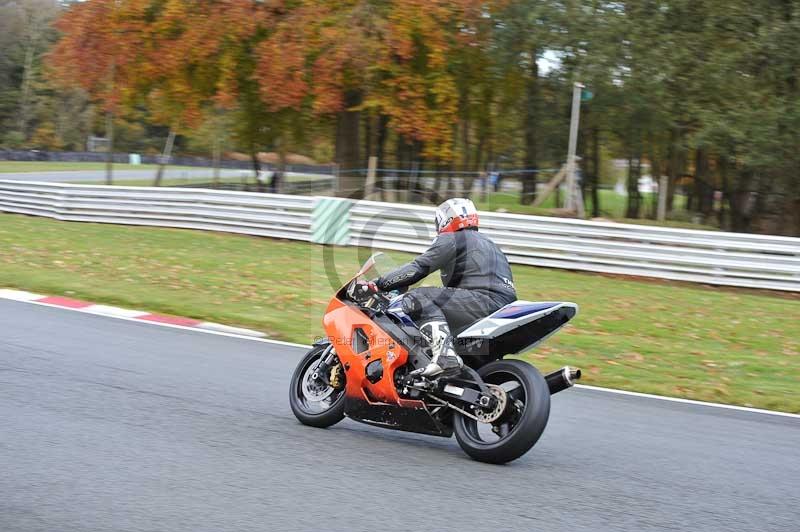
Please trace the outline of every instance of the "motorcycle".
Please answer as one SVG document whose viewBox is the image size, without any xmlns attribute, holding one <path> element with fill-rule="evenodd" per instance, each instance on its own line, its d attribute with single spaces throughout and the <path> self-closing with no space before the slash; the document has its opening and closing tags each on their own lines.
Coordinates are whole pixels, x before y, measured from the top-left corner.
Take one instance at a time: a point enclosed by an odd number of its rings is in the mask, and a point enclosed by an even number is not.
<svg viewBox="0 0 800 532">
<path fill-rule="evenodd" d="M 500 464 L 517 459 L 533 447 L 543 433 L 549 418 L 550 396 L 571 387 L 581 376 L 581 371 L 567 366 L 544 376 L 531 364 L 517 359 L 504 360 L 503 356 L 526 351 L 555 333 L 577 314 L 578 305 L 568 302 L 532 302 L 518 300 L 469 326 L 455 336 L 455 347 L 465 364 L 460 374 L 444 378 L 425 379 L 420 374 L 431 358 L 430 350 L 414 323 L 402 310 L 401 294 L 389 294 L 365 289 L 362 278 L 373 269 L 380 254 L 374 254 L 331 300 L 322 321 L 327 337 L 316 342 L 295 368 L 290 384 L 290 406 L 297 419 L 305 425 L 324 428 L 334 425 L 346 416 L 354 420 L 381 427 L 445 437 L 454 435 L 464 452 L 477 461 Z"/>
</svg>

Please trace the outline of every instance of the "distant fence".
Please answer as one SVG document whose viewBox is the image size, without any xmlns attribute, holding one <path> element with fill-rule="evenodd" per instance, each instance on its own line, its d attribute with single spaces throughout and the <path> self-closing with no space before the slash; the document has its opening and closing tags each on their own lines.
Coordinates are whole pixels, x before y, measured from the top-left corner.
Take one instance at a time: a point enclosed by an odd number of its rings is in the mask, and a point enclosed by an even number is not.
<svg viewBox="0 0 800 532">
<path fill-rule="evenodd" d="M 333 177 L 317 179 L 312 174 L 309 179 L 282 182 L 279 189 L 282 194 L 323 194 L 332 191 L 334 186 L 334 181 Z M 192 188 L 222 190 L 254 192 L 264 193 L 269 191 L 269 181 L 265 179 L 265 182 L 232 182 L 224 181 L 219 183 L 209 182 L 194 182 L 186 184 L 173 185 L 180 188 Z"/>
<path fill-rule="evenodd" d="M 265 236 L 323 243 L 369 246 L 374 248 L 419 252 L 428 246 L 432 237 L 433 207 L 329 198 L 181 188 L 114 187 L 0 180 L 0 211 L 20 213 L 64 220 L 187 228 Z M 511 214 L 481 213 L 481 229 L 501 246 L 512 263 L 616 274 L 633 275 L 712 284 L 791 291 L 800 291 L 800 239 L 796 238 L 680 229 Z"/>
</svg>

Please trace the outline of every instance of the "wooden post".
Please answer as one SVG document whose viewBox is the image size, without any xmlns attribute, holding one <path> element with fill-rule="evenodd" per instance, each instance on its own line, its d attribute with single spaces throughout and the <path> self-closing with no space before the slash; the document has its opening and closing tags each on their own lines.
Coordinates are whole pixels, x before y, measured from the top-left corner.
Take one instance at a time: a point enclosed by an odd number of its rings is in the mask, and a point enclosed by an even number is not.
<svg viewBox="0 0 800 532">
<path fill-rule="evenodd" d="M 165 167 L 170 162 L 175 136 L 176 134 L 174 128 L 170 128 L 163 152 L 159 159 L 159 163 L 154 180 L 153 186 L 160 186 L 162 180 Z"/>
<path fill-rule="evenodd" d="M 573 92 L 571 116 L 568 145 L 567 168 L 566 173 L 567 180 L 566 209 L 573 211 L 577 208 L 575 203 L 576 197 L 574 190 L 576 187 L 576 177 L 575 173 L 576 167 L 575 162 L 579 122 L 581 95 L 584 85 L 576 81 L 573 85 Z"/>
<path fill-rule="evenodd" d="M 542 191 L 542 192 L 537 195 L 537 198 L 532 205 L 532 207 L 539 207 L 547 198 L 561 183 L 567 175 L 567 165 L 564 165 L 547 184 Z"/>
</svg>

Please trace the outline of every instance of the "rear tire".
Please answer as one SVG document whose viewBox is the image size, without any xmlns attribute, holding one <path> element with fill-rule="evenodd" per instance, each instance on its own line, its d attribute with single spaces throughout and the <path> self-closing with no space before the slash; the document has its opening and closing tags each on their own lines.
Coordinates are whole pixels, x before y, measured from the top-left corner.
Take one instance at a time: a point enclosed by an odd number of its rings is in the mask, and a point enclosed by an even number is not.
<svg viewBox="0 0 800 532">
<path fill-rule="evenodd" d="M 501 464 L 517 459 L 533 447 L 545 429 L 549 417 L 550 397 L 548 385 L 540 373 L 534 366 L 519 360 L 497 360 L 482 367 L 477 371 L 487 383 L 498 384 L 516 381 L 520 385 L 516 391 L 509 393 L 509 408 L 511 408 L 512 394 L 523 403 L 522 410 L 512 413 L 507 410 L 508 417 L 501 417 L 497 423 L 507 420 L 517 418 L 507 434 L 492 441 L 479 433 L 489 432 L 487 424 L 478 422 L 458 412 L 454 415 L 454 432 L 457 440 L 463 451 L 475 460 L 488 463 Z"/>
<path fill-rule="evenodd" d="M 344 387 L 338 390 L 331 390 L 328 396 L 323 401 L 316 401 L 304 389 L 304 380 L 309 379 L 309 372 L 318 362 L 329 345 L 319 345 L 312 348 L 299 362 L 292 376 L 289 393 L 290 406 L 296 418 L 303 424 L 320 428 L 325 428 L 333 425 L 344 419 L 345 401 Z M 320 394 L 323 395 L 328 392 L 328 389 L 323 389 Z M 312 409 L 311 406 L 317 406 L 319 410 Z M 344 371 L 341 376 L 344 378 Z"/>
</svg>

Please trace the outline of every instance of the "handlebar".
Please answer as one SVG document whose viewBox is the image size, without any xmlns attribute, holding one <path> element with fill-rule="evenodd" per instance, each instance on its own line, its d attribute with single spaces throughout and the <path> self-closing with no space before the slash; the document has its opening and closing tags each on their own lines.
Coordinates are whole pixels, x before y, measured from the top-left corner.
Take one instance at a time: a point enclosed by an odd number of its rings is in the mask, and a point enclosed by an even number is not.
<svg viewBox="0 0 800 532">
<path fill-rule="evenodd" d="M 358 283 L 358 280 L 353 280 L 351 285 L 347 291 L 348 296 L 355 302 L 363 305 L 369 308 L 376 308 L 381 309 L 388 305 L 392 298 L 386 293 L 379 290 L 375 291 L 369 290 L 366 285 Z"/>
</svg>

